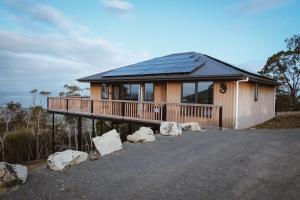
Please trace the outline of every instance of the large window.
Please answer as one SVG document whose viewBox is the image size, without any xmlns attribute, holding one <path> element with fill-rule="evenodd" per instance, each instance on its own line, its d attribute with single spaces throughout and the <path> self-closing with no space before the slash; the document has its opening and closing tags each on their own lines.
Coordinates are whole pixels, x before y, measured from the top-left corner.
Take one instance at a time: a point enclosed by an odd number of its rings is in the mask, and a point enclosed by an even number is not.
<svg viewBox="0 0 300 200">
<path fill-rule="evenodd" d="M 154 101 L 154 84 L 152 83 L 145 83 L 144 90 L 144 101 Z"/>
<path fill-rule="evenodd" d="M 200 82 L 187 82 L 182 84 L 182 103 L 189 103 L 208 104 L 213 104 L 213 83 L 212 81 L 208 81 L 204 82 L 202 81 Z"/>
<path fill-rule="evenodd" d="M 106 84 L 102 84 L 101 87 L 101 99 L 108 99 L 109 97 L 109 89 L 107 85 Z"/>
<path fill-rule="evenodd" d="M 120 84 L 119 87 L 115 86 L 114 89 L 115 90 L 119 90 L 120 92 L 120 96 L 119 94 L 120 100 L 127 100 L 138 101 L 140 98 L 140 84 Z M 114 94 L 115 97 L 119 95 L 115 94 Z M 117 93 L 117 91 L 112 92 L 115 93 Z"/>
<path fill-rule="evenodd" d="M 203 104 L 213 104 L 213 82 L 198 82 L 198 86 L 197 91 L 198 92 L 196 96 L 197 96 L 196 103 Z"/>
<path fill-rule="evenodd" d="M 188 83 L 183 83 L 182 88 L 182 103 L 195 103 L 195 101 L 196 87 L 195 82 L 192 82 Z"/>
</svg>

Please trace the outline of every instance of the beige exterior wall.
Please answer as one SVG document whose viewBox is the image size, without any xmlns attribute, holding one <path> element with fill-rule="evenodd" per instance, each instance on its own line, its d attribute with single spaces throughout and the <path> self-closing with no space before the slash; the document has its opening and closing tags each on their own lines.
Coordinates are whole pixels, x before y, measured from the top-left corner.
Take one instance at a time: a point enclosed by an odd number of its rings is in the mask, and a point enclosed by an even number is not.
<svg viewBox="0 0 300 200">
<path fill-rule="evenodd" d="M 157 102 L 166 102 L 167 98 L 167 84 L 163 82 L 159 82 L 154 84 L 154 101 Z"/>
<path fill-rule="evenodd" d="M 274 114 L 274 91 L 275 91 L 273 86 L 259 85 L 258 90 L 258 100 L 254 102 L 255 83 L 243 82 L 239 84 L 239 97 L 238 120 L 238 129 L 248 128 L 273 118 Z"/>
<path fill-rule="evenodd" d="M 227 86 L 227 90 L 225 93 L 221 93 L 220 90 L 220 82 L 214 82 L 214 104 L 217 105 L 222 106 L 223 113 L 222 117 L 223 121 L 223 127 L 230 128 L 234 128 L 235 124 L 235 100 L 236 86 L 236 82 L 234 81 L 229 81 L 225 82 L 226 86 Z"/>
<path fill-rule="evenodd" d="M 168 82 L 167 85 L 167 102 L 170 103 L 181 103 L 181 82 L 177 81 L 175 82 Z"/>
<path fill-rule="evenodd" d="M 101 99 L 101 84 L 97 83 L 91 83 L 90 86 L 90 97 L 93 99 Z"/>
</svg>

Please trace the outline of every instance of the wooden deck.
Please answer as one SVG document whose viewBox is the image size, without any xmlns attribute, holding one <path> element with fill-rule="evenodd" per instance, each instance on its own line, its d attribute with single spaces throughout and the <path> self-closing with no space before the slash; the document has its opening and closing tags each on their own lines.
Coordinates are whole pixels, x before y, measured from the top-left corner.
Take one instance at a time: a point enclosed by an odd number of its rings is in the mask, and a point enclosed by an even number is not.
<svg viewBox="0 0 300 200">
<path fill-rule="evenodd" d="M 48 97 L 47 106 L 48 111 L 63 114 L 68 114 L 79 115 L 89 117 L 94 117 L 111 119 L 115 120 L 132 121 L 153 124 L 159 124 L 164 121 L 174 121 L 179 123 L 190 122 L 197 122 L 202 126 L 207 126 L 222 127 L 222 107 L 216 105 L 192 104 L 174 103 L 152 102 L 133 101 L 115 100 L 102 100 L 86 98 L 52 97 Z"/>
</svg>

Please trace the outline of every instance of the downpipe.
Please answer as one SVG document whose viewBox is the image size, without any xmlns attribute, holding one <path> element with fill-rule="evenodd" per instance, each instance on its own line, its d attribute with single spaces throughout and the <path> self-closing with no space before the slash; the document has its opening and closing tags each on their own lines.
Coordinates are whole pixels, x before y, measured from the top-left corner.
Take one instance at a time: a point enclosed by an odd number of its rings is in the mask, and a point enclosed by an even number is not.
<svg viewBox="0 0 300 200">
<path fill-rule="evenodd" d="M 236 104 L 235 113 L 235 129 L 238 129 L 239 122 L 238 121 L 239 103 L 239 83 L 242 82 L 247 82 L 249 81 L 249 77 L 245 77 L 247 78 L 242 80 L 237 80 L 236 83 L 236 101 L 235 106 Z"/>
</svg>

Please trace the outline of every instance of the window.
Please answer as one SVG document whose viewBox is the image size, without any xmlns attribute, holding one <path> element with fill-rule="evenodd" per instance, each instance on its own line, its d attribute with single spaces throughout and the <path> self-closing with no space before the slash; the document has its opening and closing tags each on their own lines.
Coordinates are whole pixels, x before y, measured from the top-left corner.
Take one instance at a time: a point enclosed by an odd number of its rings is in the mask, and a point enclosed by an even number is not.
<svg viewBox="0 0 300 200">
<path fill-rule="evenodd" d="M 195 82 L 190 82 L 192 83 L 183 83 L 182 88 L 182 103 L 195 103 L 195 90 L 196 92 Z"/>
<path fill-rule="evenodd" d="M 213 82 L 198 82 L 197 93 L 197 99 L 196 103 L 203 104 L 213 104 Z"/>
<path fill-rule="evenodd" d="M 107 85 L 108 84 L 102 84 L 101 87 L 101 99 L 108 99 L 109 97 L 109 89 Z"/>
<path fill-rule="evenodd" d="M 256 82 L 254 90 L 254 101 L 258 101 L 258 85 Z"/>
<path fill-rule="evenodd" d="M 120 87 L 120 99 L 123 100 L 127 100 L 138 101 L 140 98 L 140 84 L 121 84 Z"/>
<path fill-rule="evenodd" d="M 208 104 L 213 104 L 213 83 L 212 81 L 208 81 L 206 82 L 187 82 L 182 84 L 182 103 L 189 103 Z"/>
<path fill-rule="evenodd" d="M 145 83 L 144 90 L 144 101 L 154 101 L 154 84 L 152 83 Z"/>
</svg>

